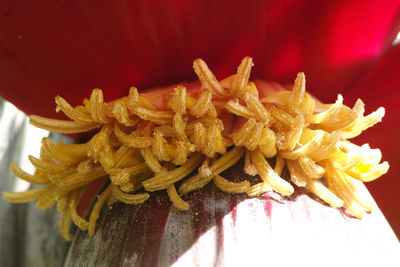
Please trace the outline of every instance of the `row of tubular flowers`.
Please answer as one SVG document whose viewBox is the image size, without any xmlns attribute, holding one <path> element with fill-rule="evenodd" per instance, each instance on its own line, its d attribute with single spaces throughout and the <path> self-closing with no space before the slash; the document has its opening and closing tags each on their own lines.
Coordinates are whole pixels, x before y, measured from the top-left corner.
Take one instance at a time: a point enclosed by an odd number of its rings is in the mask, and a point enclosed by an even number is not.
<svg viewBox="0 0 400 267">
<path fill-rule="evenodd" d="M 380 149 L 371 149 L 368 144 L 359 146 L 348 141 L 381 120 L 385 112 L 383 107 L 364 117 L 364 103 L 358 99 L 353 108 L 343 105 L 343 97 L 339 94 L 334 104 L 323 104 L 306 92 L 305 74 L 299 72 L 292 88 L 278 90 L 266 96 L 260 97 L 256 83 L 249 80 L 253 59 L 245 56 L 235 74 L 219 81 L 201 58 L 194 61 L 193 66 L 202 86 L 199 91 L 194 92 L 179 84 L 172 90 L 154 94 L 140 94 L 136 88 L 131 87 L 128 96 L 105 103 L 101 89 L 94 89 L 89 99 L 84 99 L 83 104 L 73 108 L 61 95 L 56 97 L 57 110 L 66 114 L 71 120 L 56 120 L 33 115 L 29 118 L 32 125 L 54 132 L 68 134 L 97 130 L 96 134 L 86 143 L 78 144 L 53 143 L 49 138 L 43 138 L 40 158 L 28 157 L 37 170 L 33 175 L 26 173 L 15 164 L 11 164 L 11 171 L 17 176 L 31 183 L 43 186 L 24 192 L 2 194 L 5 199 L 12 202 L 37 201 L 37 207 L 44 210 L 55 204 L 62 214 L 60 229 L 62 236 L 69 241 L 72 237 L 69 231 L 71 221 L 82 230 L 86 230 L 93 236 L 101 208 L 119 201 L 129 204 L 140 204 L 149 199 L 154 191 L 165 190 L 175 207 L 181 210 L 189 210 L 189 204 L 181 197 L 212 182 L 221 190 L 228 193 L 245 193 L 250 197 L 255 197 L 267 192 L 274 191 L 285 197 L 292 195 L 296 187 L 304 188 L 334 208 L 343 207 L 358 219 L 371 210 L 374 202 L 362 184 L 378 178 L 388 171 L 389 164 L 381 161 Z M 105 189 L 99 194 L 87 221 L 77 213 L 77 205 L 88 184 L 104 176 L 109 177 Z M 239 161 L 243 162 L 243 171 L 256 179 L 233 180 L 221 174 Z M 232 128 L 225 127 L 223 119 L 228 116 L 235 120 Z M 283 176 L 284 167 L 290 172 L 287 178 Z"/>
</svg>

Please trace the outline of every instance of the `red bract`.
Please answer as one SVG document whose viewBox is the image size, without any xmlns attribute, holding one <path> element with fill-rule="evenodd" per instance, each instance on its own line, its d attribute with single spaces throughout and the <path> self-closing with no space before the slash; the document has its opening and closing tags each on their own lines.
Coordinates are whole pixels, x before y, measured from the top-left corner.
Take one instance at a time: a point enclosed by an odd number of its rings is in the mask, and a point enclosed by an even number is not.
<svg viewBox="0 0 400 267">
<path fill-rule="evenodd" d="M 193 79 L 192 60 L 198 57 L 203 58 L 219 78 L 232 73 L 242 57 L 249 55 L 256 61 L 253 77 L 282 82 L 292 81 L 299 70 L 307 74 L 308 90 L 323 101 L 333 101 L 338 93 L 361 98 L 372 108 L 383 105 L 387 110 L 387 115 L 382 124 L 362 136 L 363 140 L 383 149 L 384 159 L 391 163 L 391 169 L 386 177 L 372 184 L 370 189 L 395 229 L 400 230 L 400 203 L 395 200 L 400 170 L 396 163 L 399 158 L 400 140 L 398 97 L 400 86 L 398 77 L 400 48 L 390 46 L 396 34 L 400 29 L 400 1 L 388 1 L 307 1 L 182 1 L 176 0 L 150 1 L 48 1 L 7 1 L 0 4 L 0 94 L 27 113 L 55 117 L 54 95 L 61 95 L 75 105 L 81 103 L 82 97 L 88 97 L 93 88 L 102 88 L 108 100 L 126 95 L 130 85 L 143 89 Z"/>
</svg>

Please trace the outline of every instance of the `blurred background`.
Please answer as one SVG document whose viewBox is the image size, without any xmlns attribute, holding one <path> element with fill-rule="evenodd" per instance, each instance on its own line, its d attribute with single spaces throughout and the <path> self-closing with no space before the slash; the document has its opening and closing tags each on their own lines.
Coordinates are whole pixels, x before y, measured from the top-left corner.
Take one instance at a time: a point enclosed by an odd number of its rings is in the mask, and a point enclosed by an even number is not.
<svg viewBox="0 0 400 267">
<path fill-rule="evenodd" d="M 55 206 L 45 211 L 41 211 L 36 207 L 34 202 L 21 204 L 9 203 L 0 197 L 0 266 L 62 266 L 70 244 L 63 239 L 59 233 L 59 221 L 60 215 Z M 56 134 L 51 134 L 45 130 L 39 129 L 29 124 L 29 119 L 24 113 L 8 102 L 1 99 L 0 104 L 0 171 L 1 175 L 0 184 L 0 192 L 7 191 L 19 192 L 25 191 L 32 186 L 30 184 L 16 177 L 10 172 L 9 168 L 10 162 L 15 162 L 29 173 L 34 173 L 34 168 L 28 160 L 28 155 L 39 156 L 42 137 L 50 137 L 55 142 L 62 141 L 69 144 L 72 140 L 64 136 Z"/>
</svg>

